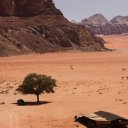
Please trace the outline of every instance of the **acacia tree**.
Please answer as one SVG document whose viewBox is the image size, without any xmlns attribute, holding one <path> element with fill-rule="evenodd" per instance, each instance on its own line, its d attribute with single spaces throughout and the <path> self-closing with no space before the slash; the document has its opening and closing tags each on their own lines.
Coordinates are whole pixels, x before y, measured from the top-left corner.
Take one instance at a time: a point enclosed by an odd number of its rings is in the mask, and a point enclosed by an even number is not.
<svg viewBox="0 0 128 128">
<path fill-rule="evenodd" d="M 19 86 L 16 90 L 17 91 L 23 94 L 35 94 L 37 97 L 37 103 L 39 103 L 40 102 L 39 98 L 39 94 L 40 95 L 43 93 L 54 93 L 54 87 L 57 87 L 56 82 L 56 80 L 51 78 L 51 76 L 36 74 L 37 73 L 32 73 L 28 75 L 27 75 L 24 80 L 22 84 L 20 85 Z"/>
</svg>

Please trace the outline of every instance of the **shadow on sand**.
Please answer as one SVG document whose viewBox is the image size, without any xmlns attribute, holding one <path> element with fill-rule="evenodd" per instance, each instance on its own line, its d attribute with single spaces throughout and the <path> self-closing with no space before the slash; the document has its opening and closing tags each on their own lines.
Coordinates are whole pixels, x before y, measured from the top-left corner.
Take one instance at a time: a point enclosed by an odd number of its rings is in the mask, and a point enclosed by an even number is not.
<svg viewBox="0 0 128 128">
<path fill-rule="evenodd" d="M 82 118 L 80 118 L 75 121 L 78 122 L 87 128 L 95 128 L 95 125 L 92 123 L 88 123 L 88 121 Z"/>
<path fill-rule="evenodd" d="M 16 103 L 11 103 L 16 105 L 19 106 L 36 106 L 46 104 L 50 103 L 52 102 L 44 101 L 40 101 L 39 103 L 35 102 L 24 102 L 24 104 L 22 105 L 20 105 Z"/>
</svg>

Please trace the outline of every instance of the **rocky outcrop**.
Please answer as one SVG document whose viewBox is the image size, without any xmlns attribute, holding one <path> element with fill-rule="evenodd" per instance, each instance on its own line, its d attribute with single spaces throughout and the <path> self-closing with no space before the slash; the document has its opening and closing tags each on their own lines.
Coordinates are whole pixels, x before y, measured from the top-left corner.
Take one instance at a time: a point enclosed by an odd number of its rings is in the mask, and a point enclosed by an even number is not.
<svg viewBox="0 0 128 128">
<path fill-rule="evenodd" d="M 39 14 L 39 13 L 54 14 L 62 15 L 62 14 L 59 10 L 55 8 L 54 3 L 53 4 L 52 0 L 0 0 L 0 15 L 7 16 L 23 16 L 21 17 L 26 16 L 24 17 L 29 16 L 31 16 Z"/>
<path fill-rule="evenodd" d="M 126 16 L 118 16 L 114 17 L 111 21 L 107 21 L 105 17 L 100 14 L 100 17 L 99 14 L 97 14 L 92 16 L 90 17 L 92 18 L 85 19 L 81 21 L 81 24 L 86 26 L 86 28 L 88 28 L 92 33 L 96 35 L 103 34 L 108 35 L 115 34 L 119 34 L 128 33 L 128 17 Z M 96 19 L 98 20 L 95 20 Z"/>
<path fill-rule="evenodd" d="M 5 12 L 7 13 L 1 13 L 3 11 L 0 11 L 1 14 L 0 21 L 0 56 L 6 56 L 23 54 L 32 53 L 40 53 L 51 52 L 67 50 L 71 50 L 76 49 L 74 50 L 93 51 L 100 51 L 105 50 L 104 43 L 103 39 L 96 37 L 82 25 L 77 25 L 70 22 L 65 18 L 64 18 L 62 13 L 57 9 L 55 8 L 54 3 L 50 0 L 41 0 L 39 1 L 43 1 L 39 5 L 38 0 L 36 0 L 36 5 L 32 4 L 35 0 L 27 0 L 27 4 L 26 5 L 25 0 L 17 0 L 19 3 L 14 6 L 19 8 L 14 11 L 10 8 L 6 9 L 6 4 L 1 5 L 0 10 L 3 6 L 4 7 L 6 11 Z M 42 9 L 37 6 L 44 5 L 43 6 L 43 11 Z M 24 7 L 22 11 L 18 11 L 21 9 L 18 7 Z M 8 11 L 8 9 L 11 9 L 12 11 Z M 16 0 L 14 1 L 16 4 Z M 32 2 L 30 5 L 30 1 Z M 38 11 L 38 9 L 40 10 L 42 11 Z"/>
</svg>

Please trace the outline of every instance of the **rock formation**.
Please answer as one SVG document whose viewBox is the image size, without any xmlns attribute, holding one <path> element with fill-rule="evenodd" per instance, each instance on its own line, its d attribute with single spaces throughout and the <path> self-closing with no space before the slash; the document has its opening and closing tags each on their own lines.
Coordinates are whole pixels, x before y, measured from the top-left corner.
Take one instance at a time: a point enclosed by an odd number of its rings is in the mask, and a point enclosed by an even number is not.
<svg viewBox="0 0 128 128">
<path fill-rule="evenodd" d="M 128 24 L 128 16 L 118 16 L 114 17 L 113 19 L 111 19 L 110 23 L 115 24 Z"/>
<path fill-rule="evenodd" d="M 81 23 L 86 24 L 100 25 L 103 25 L 109 22 L 108 21 L 102 14 L 96 14 L 92 16 L 87 19 L 87 18 L 81 21 Z"/>
<path fill-rule="evenodd" d="M 52 0 L 0 0 L 0 15 L 5 16 L 31 16 L 36 15 L 40 13 L 55 14 L 61 14 L 62 16 L 62 13 L 58 10 L 55 8 L 53 1 L 52 3 Z"/>
<path fill-rule="evenodd" d="M 91 33 L 83 26 L 81 25 L 77 25 L 70 22 L 65 18 L 64 19 L 63 15 L 60 10 L 56 9 L 52 0 L 0 0 L 0 56 L 10 55 L 14 55 L 30 53 L 34 52 L 35 53 L 53 52 L 57 51 L 77 49 L 85 51 L 100 51 L 105 50 L 104 43 L 103 39 L 96 37 Z"/>
<path fill-rule="evenodd" d="M 81 21 L 81 24 L 86 26 L 86 28 L 88 28 L 92 33 L 96 35 L 103 34 L 108 35 L 115 34 L 119 34 L 128 33 L 128 16 L 118 16 L 114 17 L 111 21 L 108 21 L 103 15 L 99 14 L 96 14 L 92 16 Z"/>
</svg>

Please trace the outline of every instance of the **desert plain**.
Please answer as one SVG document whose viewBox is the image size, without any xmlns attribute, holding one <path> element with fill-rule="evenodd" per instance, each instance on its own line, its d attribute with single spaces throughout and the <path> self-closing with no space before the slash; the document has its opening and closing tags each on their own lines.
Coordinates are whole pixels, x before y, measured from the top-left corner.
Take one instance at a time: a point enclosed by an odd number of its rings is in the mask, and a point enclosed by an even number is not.
<svg viewBox="0 0 128 128">
<path fill-rule="evenodd" d="M 128 118 L 128 58 L 128 35 L 114 35 L 110 36 L 102 36 L 107 43 L 105 45 L 107 48 L 114 49 L 114 51 L 106 52 L 84 52 L 74 51 L 54 53 L 40 54 L 35 54 L 18 56 L 6 57 L 0 57 L 0 127 L 3 128 L 66 128 L 85 127 L 78 123 L 74 122 L 74 116 L 79 114 L 92 112 L 99 111 L 106 111 L 117 114 L 124 117 Z M 18 94 L 15 90 L 22 82 L 25 76 L 30 73 L 46 74 L 51 76 L 57 80 L 58 87 L 55 89 L 55 93 L 49 94 L 42 94 L 39 99 L 45 103 L 41 105 L 33 105 L 29 104 L 25 106 L 17 106 L 16 103 L 17 99 L 24 99 L 25 101 L 32 102 L 36 101 L 36 95 L 24 95 Z M 4 104 L 1 103 L 4 102 Z"/>
</svg>

